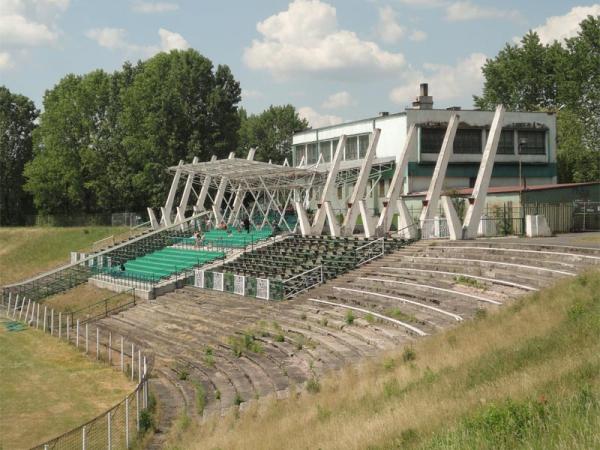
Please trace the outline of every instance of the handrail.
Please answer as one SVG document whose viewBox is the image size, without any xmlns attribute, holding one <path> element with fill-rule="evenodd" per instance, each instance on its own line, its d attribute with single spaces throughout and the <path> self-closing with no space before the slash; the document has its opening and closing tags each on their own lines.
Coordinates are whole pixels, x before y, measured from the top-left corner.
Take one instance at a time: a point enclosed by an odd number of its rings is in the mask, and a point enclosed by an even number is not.
<svg viewBox="0 0 600 450">
<path fill-rule="evenodd" d="M 291 277 L 285 280 L 283 280 L 283 283 L 286 283 L 290 281 L 300 277 L 304 275 L 317 270 L 321 270 L 322 272 L 323 266 L 322 264 L 311 269 L 306 270 L 306 271 Z"/>
<path fill-rule="evenodd" d="M 375 242 L 382 241 L 383 241 L 384 243 L 385 239 L 383 236 L 372 241 L 367 242 L 367 243 L 362 245 L 362 246 L 356 248 L 355 251 L 358 251 L 368 246 L 372 246 Z"/>
</svg>

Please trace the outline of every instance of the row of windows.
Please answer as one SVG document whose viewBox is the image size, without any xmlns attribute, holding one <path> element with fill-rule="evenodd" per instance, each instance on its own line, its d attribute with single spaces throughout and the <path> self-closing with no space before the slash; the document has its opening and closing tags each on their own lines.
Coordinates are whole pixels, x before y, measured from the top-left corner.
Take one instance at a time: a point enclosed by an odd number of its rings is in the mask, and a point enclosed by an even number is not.
<svg viewBox="0 0 600 450">
<path fill-rule="evenodd" d="M 299 165 L 303 158 L 307 165 L 316 164 L 321 155 L 324 162 L 330 162 L 338 146 L 339 139 L 321 141 L 318 143 L 300 144 L 294 146 L 294 165 Z M 369 134 L 348 137 L 346 143 L 346 147 L 344 151 L 343 160 L 353 160 L 365 158 L 369 143 Z"/>
<path fill-rule="evenodd" d="M 379 179 L 375 188 L 373 186 L 374 180 L 368 180 L 368 184 L 366 188 L 366 192 L 368 193 L 368 197 L 371 198 L 376 190 L 379 197 L 383 197 L 386 195 L 390 180 Z M 344 198 L 349 198 L 354 189 L 355 185 L 354 183 L 343 185 L 339 185 L 337 188 L 337 197 L 340 201 Z M 344 188 L 346 190 L 346 194 L 344 197 Z"/>
<path fill-rule="evenodd" d="M 515 154 L 515 137 L 518 143 L 517 150 L 519 154 L 544 155 L 546 152 L 546 132 L 543 130 L 523 130 L 503 129 L 501 133 L 497 154 Z M 458 129 L 454 141 L 453 152 L 456 154 L 478 154 L 482 153 L 482 149 L 483 135 L 481 129 Z M 439 153 L 441 148 L 446 130 L 442 128 L 421 128 L 421 153 Z M 486 131 L 486 138 L 490 132 Z"/>
</svg>

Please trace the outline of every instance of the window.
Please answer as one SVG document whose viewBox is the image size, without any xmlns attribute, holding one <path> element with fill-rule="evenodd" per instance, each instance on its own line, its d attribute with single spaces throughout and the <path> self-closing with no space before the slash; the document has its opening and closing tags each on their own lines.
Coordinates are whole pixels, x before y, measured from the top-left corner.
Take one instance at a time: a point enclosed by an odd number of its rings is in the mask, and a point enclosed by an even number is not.
<svg viewBox="0 0 600 450">
<path fill-rule="evenodd" d="M 295 155 L 294 164 L 296 166 L 300 165 L 300 164 L 305 156 L 305 146 L 306 145 L 302 144 L 300 145 L 296 145 L 294 155 Z M 306 164 L 306 161 L 302 162 Z"/>
<path fill-rule="evenodd" d="M 445 133 L 445 129 L 439 128 L 421 128 L 421 134 L 420 147 L 421 153 L 439 153 L 440 151 L 443 140 Z"/>
<path fill-rule="evenodd" d="M 363 159 L 366 155 L 369 144 L 369 135 L 362 135 L 358 137 L 359 141 L 359 158 Z"/>
<path fill-rule="evenodd" d="M 454 140 L 453 153 L 458 154 L 477 154 L 481 153 L 482 141 L 482 133 L 481 129 L 458 129 Z"/>
<path fill-rule="evenodd" d="M 357 159 L 358 153 L 358 146 L 357 137 L 355 136 L 347 138 L 346 143 L 345 160 L 353 160 Z"/>
<path fill-rule="evenodd" d="M 322 160 L 325 162 L 330 162 L 331 160 L 331 141 L 325 141 L 319 143 L 319 152 L 321 156 L 322 154 Z"/>
<path fill-rule="evenodd" d="M 314 164 L 317 162 L 318 158 L 318 148 L 316 143 L 312 143 L 307 145 L 307 164 Z"/>
<path fill-rule="evenodd" d="M 545 135 L 546 137 L 546 132 L 542 130 L 519 130 L 518 134 L 519 150 L 519 154 L 540 155 L 544 155 L 546 152 L 546 142 Z M 521 144 L 522 140 L 526 140 L 527 143 Z"/>
<path fill-rule="evenodd" d="M 501 133 L 497 151 L 497 154 L 514 154 L 514 130 L 510 129 L 503 129 Z M 489 138 L 490 132 L 488 129 L 486 132 L 486 139 Z"/>
</svg>

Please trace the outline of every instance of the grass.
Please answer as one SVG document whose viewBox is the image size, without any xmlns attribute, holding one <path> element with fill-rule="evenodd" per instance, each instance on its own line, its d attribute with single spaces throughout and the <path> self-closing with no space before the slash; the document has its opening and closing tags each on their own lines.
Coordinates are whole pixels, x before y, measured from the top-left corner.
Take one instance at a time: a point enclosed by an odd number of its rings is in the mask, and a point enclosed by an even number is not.
<svg viewBox="0 0 600 450">
<path fill-rule="evenodd" d="M 4 227 L 0 228 L 0 268 L 0 285 L 4 285 L 19 281 L 66 263 L 69 261 L 71 251 L 80 251 L 90 247 L 93 242 L 114 234 L 122 233 L 127 228 L 117 227 L 99 227 Z"/>
<path fill-rule="evenodd" d="M 456 276 L 454 279 L 456 283 L 482 290 L 486 290 L 486 284 L 482 283 L 476 279 L 466 276 L 460 275 L 461 276 Z"/>
<path fill-rule="evenodd" d="M 134 385 L 115 370 L 87 358 L 68 344 L 46 336 L 40 331 L 32 329 L 16 332 L 6 331 L 4 318 L 0 318 L 0 391 L 0 449 L 28 448 L 57 436 L 93 418 L 116 404 L 134 389 Z"/>
<path fill-rule="evenodd" d="M 194 424 L 171 445 L 178 448 L 289 449 L 319 448 L 328 449 L 502 449 L 523 448 L 546 449 L 577 449 L 600 448 L 600 332 L 600 271 L 595 271 L 562 281 L 555 286 L 519 299 L 500 310 L 412 344 L 409 351 L 401 349 L 319 379 L 319 392 L 250 404 L 243 413 L 212 419 L 203 424 Z"/>
</svg>

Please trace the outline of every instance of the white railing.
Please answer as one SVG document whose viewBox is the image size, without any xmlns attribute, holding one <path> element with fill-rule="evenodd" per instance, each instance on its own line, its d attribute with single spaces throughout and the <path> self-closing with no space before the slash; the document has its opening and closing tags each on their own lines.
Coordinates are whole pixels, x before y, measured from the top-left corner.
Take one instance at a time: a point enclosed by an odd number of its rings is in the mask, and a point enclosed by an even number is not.
<svg viewBox="0 0 600 450">
<path fill-rule="evenodd" d="M 422 221 L 421 226 L 421 239 L 444 238 L 449 238 L 449 232 L 447 220 L 445 217 L 435 217 L 432 219 L 426 219 Z"/>
<path fill-rule="evenodd" d="M 385 254 L 385 238 L 382 237 L 361 246 L 355 249 L 357 260 L 356 265 L 357 267 L 382 256 Z"/>
<path fill-rule="evenodd" d="M 311 288 L 324 282 L 323 266 L 321 265 L 289 278 L 283 281 L 284 294 L 284 298 L 290 298 L 295 296 L 302 292 Z"/>
<path fill-rule="evenodd" d="M 112 235 L 97 241 L 92 244 L 92 253 L 98 252 L 99 251 L 105 248 L 113 246 L 115 243 L 115 235 Z"/>
</svg>

